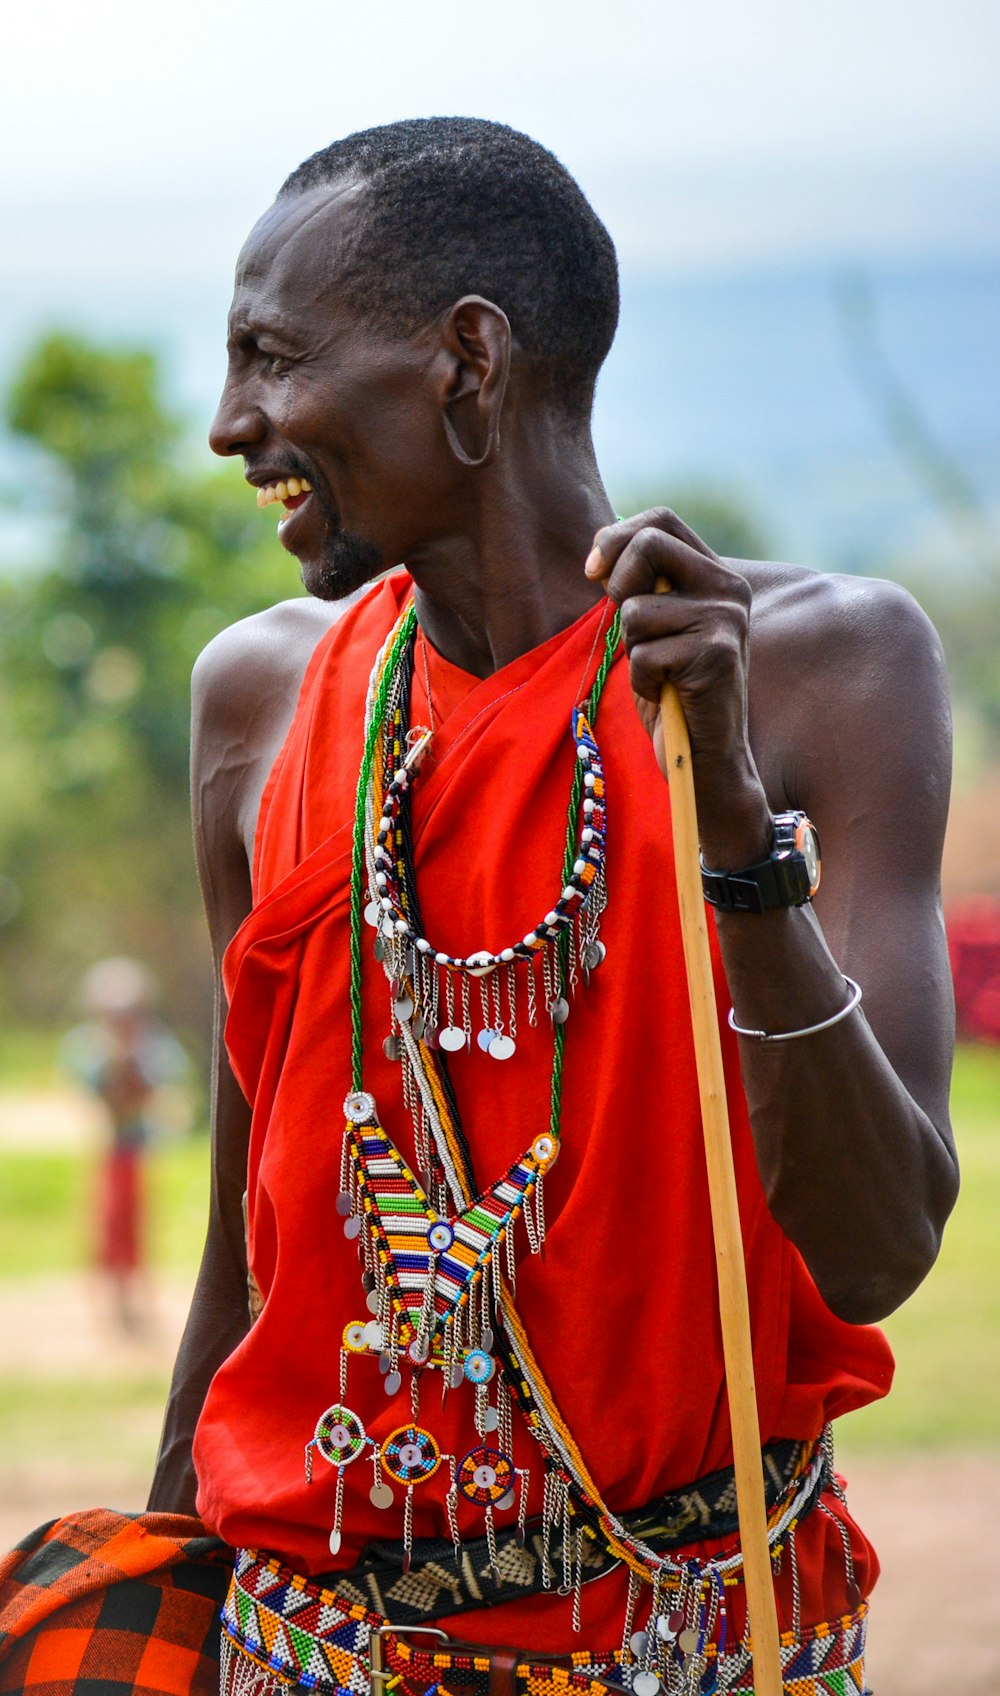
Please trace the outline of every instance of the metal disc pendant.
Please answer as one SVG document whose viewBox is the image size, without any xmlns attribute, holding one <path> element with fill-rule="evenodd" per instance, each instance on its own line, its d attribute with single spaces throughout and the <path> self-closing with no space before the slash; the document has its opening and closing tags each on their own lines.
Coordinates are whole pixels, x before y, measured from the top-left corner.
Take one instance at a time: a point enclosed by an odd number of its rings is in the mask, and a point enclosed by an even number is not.
<svg viewBox="0 0 1000 1696">
<path fill-rule="evenodd" d="M 392 1033 L 385 1038 L 383 1045 L 383 1051 L 386 1058 L 391 1061 L 396 1061 L 400 1059 L 402 1051 L 402 1047 L 400 1039 Z"/>
<path fill-rule="evenodd" d="M 366 1270 L 362 1275 L 362 1287 L 367 1295 L 376 1288 L 376 1280 L 373 1273 Z"/>
<path fill-rule="evenodd" d="M 343 1230 L 345 1237 L 349 1240 L 353 1241 L 359 1236 L 361 1228 L 361 1220 L 356 1216 L 350 1216 L 344 1220 Z"/>
<path fill-rule="evenodd" d="M 364 1324 L 364 1336 L 367 1347 L 372 1350 L 381 1350 L 383 1343 L 383 1327 L 377 1320 L 373 1319 Z"/>
<path fill-rule="evenodd" d="M 504 1034 L 499 1034 L 493 1038 L 488 1047 L 487 1052 L 494 1060 L 506 1060 L 513 1056 L 517 1047 L 513 1038 Z"/>
<path fill-rule="evenodd" d="M 385 1392 L 388 1397 L 393 1397 L 399 1392 L 402 1382 L 401 1374 L 397 1371 L 389 1371 L 384 1378 L 384 1388 Z"/>
<path fill-rule="evenodd" d="M 464 1029 L 458 1026 L 445 1026 L 440 1030 L 438 1039 L 441 1048 L 448 1052 L 457 1052 L 466 1047 L 467 1038 Z"/>
<path fill-rule="evenodd" d="M 411 1028 L 414 1036 L 418 1041 L 423 1038 L 426 1027 L 426 1021 L 423 1013 L 418 1013 L 412 1020 Z"/>
<path fill-rule="evenodd" d="M 478 1032 L 476 1040 L 479 1047 L 483 1052 L 488 1052 L 492 1044 L 500 1034 L 496 1031 L 490 1028 L 486 1028 Z"/>
<path fill-rule="evenodd" d="M 631 1687 L 634 1696 L 657 1696 L 662 1687 L 659 1677 L 650 1670 L 641 1670 L 634 1675 Z"/>
<path fill-rule="evenodd" d="M 367 1295 L 366 1300 L 366 1305 L 369 1311 L 373 1316 L 377 1317 L 380 1308 L 381 1302 L 380 1294 L 376 1289 L 372 1289 Z"/>
<path fill-rule="evenodd" d="M 485 1411 L 482 1422 L 484 1432 L 489 1433 L 496 1431 L 499 1425 L 499 1414 L 497 1408 L 493 1407 L 488 1407 Z"/>
<path fill-rule="evenodd" d="M 678 1639 L 678 1646 L 684 1655 L 690 1654 L 698 1647 L 699 1635 L 697 1629 L 687 1627 L 680 1632 Z"/>
<path fill-rule="evenodd" d="M 373 928 L 377 928 L 380 922 L 381 912 L 378 902 L 374 901 L 369 901 L 364 908 L 364 919 L 366 923 Z"/>
<path fill-rule="evenodd" d="M 381 1483 L 372 1486 L 369 1492 L 371 1502 L 377 1509 L 385 1510 L 391 1507 L 394 1501 L 394 1493 L 388 1485 Z"/>
<path fill-rule="evenodd" d="M 450 1387 L 457 1390 L 465 1381 L 464 1364 L 459 1361 L 453 1366 L 450 1377 Z"/>
<path fill-rule="evenodd" d="M 336 1556 L 340 1551 L 342 1540 L 341 1532 L 336 1529 L 331 1531 L 329 1538 L 329 1548 L 332 1555 Z"/>
<path fill-rule="evenodd" d="M 410 1019 L 414 1010 L 414 1002 L 407 994 L 396 999 L 394 1003 L 394 1009 L 396 1017 L 401 1023 Z"/>
<path fill-rule="evenodd" d="M 591 970 L 595 970 L 603 963 L 607 952 L 604 943 L 598 940 L 593 940 L 586 945 L 583 954 L 583 960 L 586 967 Z"/>
<path fill-rule="evenodd" d="M 375 959 L 380 963 L 384 961 L 386 953 L 386 945 L 385 940 L 381 934 L 377 934 L 373 944 L 373 951 Z"/>
<path fill-rule="evenodd" d="M 563 997 L 556 997 L 549 1005 L 549 1012 L 553 1023 L 559 1025 L 563 1024 L 568 1020 L 570 1009 L 568 1001 Z"/>
<path fill-rule="evenodd" d="M 642 1660 L 646 1652 L 647 1644 L 648 1640 L 646 1631 L 642 1630 L 637 1630 L 632 1635 L 630 1639 L 630 1648 L 633 1655 L 638 1660 Z"/>
<path fill-rule="evenodd" d="M 352 1195 L 348 1192 L 340 1192 L 337 1197 L 336 1202 L 336 1210 L 339 1216 L 346 1218 L 351 1215 L 353 1204 L 353 1200 Z"/>
<path fill-rule="evenodd" d="M 494 1334 L 492 1330 L 489 1326 L 484 1326 L 481 1331 L 479 1341 L 479 1345 L 481 1349 L 488 1353 L 492 1353 L 494 1345 Z"/>
</svg>

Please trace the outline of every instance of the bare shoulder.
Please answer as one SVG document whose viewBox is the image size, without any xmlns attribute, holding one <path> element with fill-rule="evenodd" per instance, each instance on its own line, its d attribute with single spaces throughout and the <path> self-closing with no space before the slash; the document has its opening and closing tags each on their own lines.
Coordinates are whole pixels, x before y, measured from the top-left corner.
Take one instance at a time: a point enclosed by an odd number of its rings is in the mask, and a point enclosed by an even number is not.
<svg viewBox="0 0 1000 1696">
<path fill-rule="evenodd" d="M 192 795 L 197 839 L 200 825 L 209 835 L 240 842 L 246 860 L 251 861 L 258 810 L 266 779 L 291 724 L 303 677 L 317 644 L 345 610 L 346 603 L 325 603 L 307 597 L 283 602 L 230 626 L 216 636 L 199 656 L 192 675 Z"/>
<path fill-rule="evenodd" d="M 950 770 L 950 719 L 945 668 L 940 641 L 929 619 L 906 589 L 890 581 L 816 571 L 772 562 L 731 561 L 751 583 L 751 720 L 753 741 L 761 746 L 771 781 L 798 797 L 813 787 L 820 767 L 840 766 L 849 753 L 888 779 L 895 766 L 901 774 L 919 762 L 925 777 L 946 795 Z"/>
<path fill-rule="evenodd" d="M 314 648 L 341 613 L 342 606 L 303 597 L 279 603 L 228 627 L 215 636 L 198 657 L 192 675 L 192 693 L 196 712 L 240 721 L 255 710 L 262 696 L 298 688 Z"/>
<path fill-rule="evenodd" d="M 834 666 L 865 654 L 878 655 L 887 666 L 904 657 L 911 660 L 923 655 L 927 667 L 938 676 L 944 669 L 940 643 L 932 624 L 911 594 L 900 585 L 886 580 L 822 572 L 788 564 L 736 560 L 728 562 L 747 577 L 753 591 L 752 631 L 754 641 L 767 655 L 795 665 L 797 660 Z"/>
</svg>

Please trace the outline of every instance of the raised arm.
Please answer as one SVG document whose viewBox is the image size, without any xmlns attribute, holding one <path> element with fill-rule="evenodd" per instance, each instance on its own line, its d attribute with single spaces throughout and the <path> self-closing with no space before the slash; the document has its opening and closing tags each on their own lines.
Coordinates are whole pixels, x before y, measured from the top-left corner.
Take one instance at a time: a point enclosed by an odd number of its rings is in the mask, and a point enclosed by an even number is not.
<svg viewBox="0 0 1000 1696">
<path fill-rule="evenodd" d="M 821 1023 L 846 1005 L 848 975 L 863 988 L 863 1006 L 827 1029 L 778 1044 L 742 1036 L 740 1056 L 759 1166 L 772 1213 L 802 1254 L 830 1308 L 851 1322 L 882 1318 L 909 1295 L 932 1265 L 958 1186 L 947 1107 L 952 1031 L 950 982 L 939 908 L 938 876 L 950 771 L 949 721 L 939 644 L 913 601 L 892 586 L 749 565 L 745 573 L 720 560 L 672 514 L 660 510 L 599 532 L 600 553 L 589 567 L 620 604 L 638 707 L 659 748 L 656 705 L 663 680 L 676 683 L 690 727 L 703 859 L 720 872 L 752 866 L 770 853 L 772 813 L 791 807 L 809 812 L 823 843 L 823 881 L 814 904 L 757 914 L 717 913 L 718 933 L 737 1022 L 753 1030 L 782 1034 Z M 670 595 L 650 594 L 658 578 L 671 584 Z"/>
</svg>

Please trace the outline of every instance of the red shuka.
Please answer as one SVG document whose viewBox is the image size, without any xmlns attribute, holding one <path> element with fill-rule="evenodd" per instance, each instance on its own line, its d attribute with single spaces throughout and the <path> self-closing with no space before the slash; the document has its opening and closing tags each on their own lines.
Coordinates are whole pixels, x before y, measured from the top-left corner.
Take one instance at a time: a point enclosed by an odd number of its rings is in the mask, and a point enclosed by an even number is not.
<svg viewBox="0 0 1000 1696">
<path fill-rule="evenodd" d="M 566 1036 L 561 1155 L 545 1183 L 548 1236 L 544 1256 L 519 1259 L 516 1299 L 534 1351 L 585 1460 L 613 1510 L 628 1510 L 732 1461 L 698 1093 L 676 905 L 666 787 L 633 705 L 625 662 L 613 666 L 594 724 L 607 779 L 607 960 L 574 999 Z M 253 910 L 227 952 L 228 1046 L 235 1072 L 254 1110 L 249 1165 L 250 1263 L 266 1304 L 259 1320 L 213 1380 L 195 1439 L 200 1514 L 226 1541 L 275 1550 L 300 1571 L 328 1571 L 336 1472 L 318 1459 L 311 1487 L 304 1478 L 303 1451 L 325 1406 L 338 1399 L 338 1361 L 344 1325 L 367 1316 L 355 1243 L 345 1240 L 336 1211 L 345 1096 L 351 1088 L 348 931 L 352 834 L 367 679 L 376 654 L 411 589 L 400 572 L 373 587 L 322 639 L 307 670 L 296 715 L 265 792 L 257 833 Z M 437 728 L 413 794 L 413 842 L 424 931 L 437 947 L 460 956 L 520 940 L 557 899 L 574 758 L 570 710 L 590 690 L 610 613 L 604 602 L 548 642 L 481 681 L 426 651 Z M 826 1422 L 887 1392 L 892 1358 L 879 1330 L 841 1323 L 823 1303 L 798 1253 L 769 1216 L 757 1171 L 733 1036 L 721 1026 L 742 1215 L 762 1438 L 815 1436 Z M 552 1040 L 548 1018 L 529 1028 L 522 985 L 516 1056 L 500 1064 L 474 1047 L 448 1060 L 480 1187 L 490 1183 L 548 1127 Z M 364 1082 L 404 1157 L 415 1158 L 398 1065 L 383 1056 L 390 992 L 365 926 L 363 953 Z M 559 1653 L 571 1644 L 568 1600 L 546 1593 L 461 1619 L 461 1636 Z M 817 1511 L 798 1532 L 804 1622 L 832 1617 L 846 1608 L 842 1544 L 836 1524 Z M 346 1469 L 340 1568 L 350 1566 L 368 1541 L 402 1535 L 402 1498 L 384 1512 L 370 1504 L 371 1467 L 364 1458 Z M 374 1360 L 352 1357 L 346 1398 L 377 1442 L 410 1419 L 408 1382 L 389 1400 Z M 442 1408 L 433 1383 L 423 1389 L 423 1414 L 445 1453 L 461 1456 L 475 1443 L 471 1390 L 452 1393 Z M 613 1643 L 620 1632 L 627 1576 L 620 1569 L 584 1590 L 582 1643 Z M 414 1491 L 414 1536 L 447 1536 L 444 1469 Z M 515 1413 L 515 1464 L 531 1469 L 529 1513 L 541 1511 L 542 1456 Z M 878 1575 L 871 1547 L 834 1502 L 849 1531 L 862 1595 Z M 412 723 L 428 721 L 422 652 L 414 669 Z M 482 1515 L 470 1506 L 459 1515 L 466 1535 L 482 1535 Z M 716 954 L 719 1007 L 729 1001 Z"/>
</svg>

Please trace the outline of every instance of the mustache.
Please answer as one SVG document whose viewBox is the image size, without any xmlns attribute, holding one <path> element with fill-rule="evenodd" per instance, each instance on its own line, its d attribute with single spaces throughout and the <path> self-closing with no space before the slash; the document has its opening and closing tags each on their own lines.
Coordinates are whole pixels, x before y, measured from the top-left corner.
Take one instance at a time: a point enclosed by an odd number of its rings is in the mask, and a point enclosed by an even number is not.
<svg viewBox="0 0 1000 1696">
<path fill-rule="evenodd" d="M 255 462 L 244 455 L 244 463 L 247 476 L 252 479 L 258 477 L 261 471 L 279 470 L 285 476 L 291 475 L 308 481 L 314 490 L 322 486 L 322 481 L 310 463 L 297 453 L 282 453 L 280 461 L 270 457 Z"/>
</svg>

